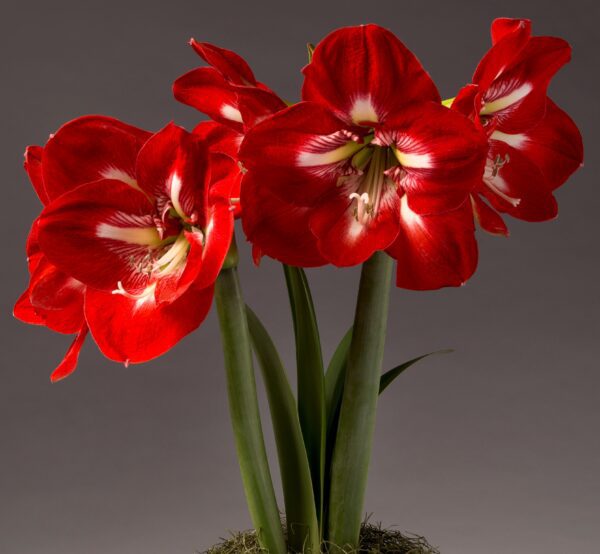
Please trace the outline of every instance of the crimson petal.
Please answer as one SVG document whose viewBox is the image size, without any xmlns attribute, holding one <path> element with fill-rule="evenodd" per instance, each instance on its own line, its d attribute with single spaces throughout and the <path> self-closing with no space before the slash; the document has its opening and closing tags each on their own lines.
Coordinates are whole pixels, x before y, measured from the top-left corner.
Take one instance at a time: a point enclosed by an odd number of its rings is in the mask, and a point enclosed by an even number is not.
<svg viewBox="0 0 600 554">
<path fill-rule="evenodd" d="M 62 361 L 52 373 L 50 377 L 52 383 L 57 382 L 67 377 L 75 371 L 81 349 L 83 345 L 88 332 L 88 328 L 85 324 L 79 331 L 73 342 L 70 346 Z"/>
<path fill-rule="evenodd" d="M 48 198 L 52 200 L 79 185 L 104 178 L 120 180 L 130 185 L 135 186 L 135 163 L 139 150 L 149 137 L 150 133 L 108 117 L 98 116 L 85 116 L 64 124 L 50 139 L 44 148 L 42 162 L 43 182 Z"/>
<path fill-rule="evenodd" d="M 206 287 L 202 289 L 192 286 L 174 302 L 158 304 L 151 294 L 142 299 L 134 299 L 88 288 L 85 298 L 85 312 L 91 333 L 102 353 L 112 360 L 125 363 L 141 363 L 157 357 L 166 352 L 185 336 L 197 328 L 205 318 L 211 306 L 213 294 L 213 287 Z"/>
<path fill-rule="evenodd" d="M 65 273 L 90 286 L 110 291 L 116 288 L 119 281 L 128 292 L 137 293 L 143 291 L 148 282 L 149 273 L 146 269 L 152 248 L 156 247 L 160 240 L 152 213 L 152 205 L 143 193 L 119 181 L 101 180 L 78 187 L 50 203 L 41 214 L 39 226 L 39 240 L 42 249 L 51 262 Z"/>
<path fill-rule="evenodd" d="M 451 286 L 459 286 L 464 284 L 474 272 L 477 266 L 478 254 L 477 244 L 474 235 L 474 225 L 470 202 L 466 202 L 459 209 L 439 215 L 421 216 L 411 211 L 404 196 L 401 200 L 401 228 L 396 240 L 387 250 L 388 254 L 398 261 L 396 283 L 398 287 L 414 290 L 431 290 Z"/>
<path fill-rule="evenodd" d="M 191 71 L 178 78 L 173 85 L 173 93 L 177 100 L 198 110 L 216 121 L 229 126 L 235 130 L 243 131 L 242 117 L 237 104 L 237 96 L 232 85 L 216 69 L 203 67 Z"/>
<path fill-rule="evenodd" d="M 311 62 L 303 70 L 305 77 L 302 93 L 303 100 L 317 101 L 348 122 L 382 122 L 387 117 L 396 113 L 404 106 L 415 101 L 440 101 L 439 94 L 433 82 L 412 52 L 389 31 L 376 25 L 370 24 L 336 30 L 323 39 L 315 48 Z"/>
</svg>

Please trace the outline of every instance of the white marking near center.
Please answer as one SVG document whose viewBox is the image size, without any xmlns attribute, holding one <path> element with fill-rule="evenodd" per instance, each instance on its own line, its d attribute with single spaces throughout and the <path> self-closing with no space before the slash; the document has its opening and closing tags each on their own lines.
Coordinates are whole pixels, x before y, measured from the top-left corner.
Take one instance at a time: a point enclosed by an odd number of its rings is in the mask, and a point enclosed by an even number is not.
<svg viewBox="0 0 600 554">
<path fill-rule="evenodd" d="M 378 116 L 370 96 L 356 98 L 350 111 L 350 116 L 355 123 L 369 122 L 378 123 Z"/>
<path fill-rule="evenodd" d="M 225 104 L 221 108 L 221 115 L 227 119 L 240 123 L 244 122 L 243 121 L 241 113 L 238 109 L 233 106 Z"/>
<path fill-rule="evenodd" d="M 398 149 L 394 149 L 395 156 L 403 167 L 424 169 L 433 167 L 432 156 L 428 153 L 421 153 L 423 154 L 404 152 Z"/>
<path fill-rule="evenodd" d="M 177 172 L 173 172 L 169 178 L 168 186 L 167 190 L 169 190 L 170 194 L 171 201 L 175 210 L 180 217 L 185 219 L 186 217 L 181 205 L 180 200 L 180 195 L 182 187 L 182 180 Z"/>
<path fill-rule="evenodd" d="M 532 83 L 524 83 L 505 96 L 496 99 L 490 102 L 486 102 L 480 113 L 482 115 L 490 115 L 494 113 L 505 109 L 521 100 L 530 93 L 533 88 Z"/>
<path fill-rule="evenodd" d="M 516 134 L 510 134 L 495 130 L 490 137 L 491 139 L 501 141 L 517 149 L 519 149 L 527 142 L 528 138 L 524 133 Z"/>
<path fill-rule="evenodd" d="M 420 225 L 421 221 L 421 217 L 411 209 L 408 205 L 407 197 L 405 193 L 402 197 L 400 201 L 400 216 L 408 226 L 412 227 L 416 225 Z"/>
<path fill-rule="evenodd" d="M 122 182 L 128 185 L 137 190 L 141 190 L 139 187 L 135 178 L 125 171 L 121 169 L 111 165 L 109 165 L 101 172 L 101 176 L 106 179 L 117 180 Z"/>
<path fill-rule="evenodd" d="M 96 229 L 96 237 L 101 238 L 120 241 L 138 245 L 149 246 L 158 244 L 160 241 L 160 237 L 155 227 L 122 227 L 111 225 L 107 223 L 100 223 Z"/>
</svg>

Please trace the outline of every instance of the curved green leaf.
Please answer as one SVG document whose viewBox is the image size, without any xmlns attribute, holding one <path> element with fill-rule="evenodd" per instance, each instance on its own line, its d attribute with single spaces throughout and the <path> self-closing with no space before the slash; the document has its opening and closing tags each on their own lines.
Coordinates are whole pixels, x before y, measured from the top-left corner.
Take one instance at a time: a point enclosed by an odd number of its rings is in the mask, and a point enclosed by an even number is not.
<svg viewBox="0 0 600 554">
<path fill-rule="evenodd" d="M 297 370 L 298 412 L 310 467 L 319 523 L 322 528 L 323 489 L 324 481 L 325 448 L 326 419 L 323 362 L 319 335 L 314 308 L 310 291 L 304 271 L 300 268 L 290 266 L 283 264 L 289 294 L 295 334 Z"/>
<path fill-rule="evenodd" d="M 380 380 L 379 395 L 392 383 L 395 378 L 415 363 L 431 355 L 452 353 L 453 349 L 444 349 L 419 356 L 395 367 L 391 369 L 382 375 Z"/>
<path fill-rule="evenodd" d="M 250 307 L 246 306 L 248 324 L 254 348 L 262 373 L 267 393 L 278 454 L 284 497 L 288 530 L 288 542 L 292 550 L 298 552 L 308 551 L 318 553 L 320 548 L 320 534 L 309 466 L 294 397 L 284 368 L 273 341 L 259 319 Z"/>
</svg>

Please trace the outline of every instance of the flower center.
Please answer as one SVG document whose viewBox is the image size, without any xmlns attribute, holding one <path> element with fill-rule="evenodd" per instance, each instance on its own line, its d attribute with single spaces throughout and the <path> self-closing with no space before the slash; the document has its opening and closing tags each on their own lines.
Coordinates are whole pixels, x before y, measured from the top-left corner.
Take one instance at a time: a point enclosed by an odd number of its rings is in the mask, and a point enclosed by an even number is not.
<svg viewBox="0 0 600 554">
<path fill-rule="evenodd" d="M 350 200 L 354 202 L 353 214 L 357 222 L 366 223 L 376 216 L 387 191 L 396 188 L 397 184 L 394 179 L 402 169 L 391 148 L 387 146 L 372 145 L 370 140 L 365 140 L 366 144 L 350 158 L 347 167 L 347 173 L 339 178 L 336 186 L 342 186 L 349 192 L 348 196 Z"/>
</svg>

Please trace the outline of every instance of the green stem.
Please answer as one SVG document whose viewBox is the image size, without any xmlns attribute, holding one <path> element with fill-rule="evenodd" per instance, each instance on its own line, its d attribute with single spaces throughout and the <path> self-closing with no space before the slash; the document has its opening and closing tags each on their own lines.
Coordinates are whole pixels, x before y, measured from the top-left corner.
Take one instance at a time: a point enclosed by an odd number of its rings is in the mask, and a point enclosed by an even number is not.
<svg viewBox="0 0 600 554">
<path fill-rule="evenodd" d="M 356 548 L 358 544 L 374 429 L 387 322 L 388 302 L 393 260 L 383 252 L 377 252 L 363 265 L 360 282 L 352 338 L 344 386 L 337 436 L 334 449 L 331 474 L 331 490 L 329 502 L 328 541 L 343 548 Z"/>
<path fill-rule="evenodd" d="M 257 531 L 261 545 L 271 554 L 285 554 L 286 547 L 266 453 L 259 411 L 253 367 L 251 345 L 244 304 L 242 296 L 235 262 L 221 271 L 216 283 L 215 296 L 224 350 L 230 413 L 241 472 L 248 505 L 254 527 Z"/>
</svg>

